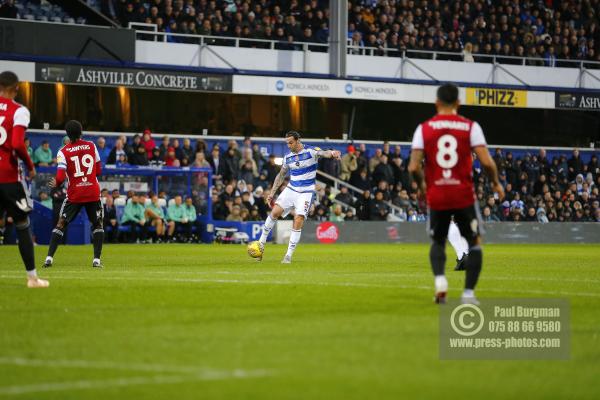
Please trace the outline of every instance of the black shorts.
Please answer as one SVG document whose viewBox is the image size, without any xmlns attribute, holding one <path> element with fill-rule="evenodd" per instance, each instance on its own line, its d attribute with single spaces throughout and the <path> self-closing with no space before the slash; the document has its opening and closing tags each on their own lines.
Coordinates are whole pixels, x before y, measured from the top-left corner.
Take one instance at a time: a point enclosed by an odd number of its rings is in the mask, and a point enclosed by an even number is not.
<svg viewBox="0 0 600 400">
<path fill-rule="evenodd" d="M 73 221 L 79 213 L 82 208 L 85 208 L 89 220 L 94 228 L 102 228 L 103 225 L 104 211 L 101 201 L 82 203 L 73 203 L 66 199 L 65 199 L 60 210 L 59 217 L 66 220 L 67 224 Z"/>
<path fill-rule="evenodd" d="M 453 218 L 461 234 L 467 241 L 470 245 L 479 236 L 484 233 L 483 225 L 478 204 L 474 203 L 473 205 L 462 209 L 440 210 L 429 210 L 429 217 L 427 225 L 427 229 L 430 236 L 437 241 L 441 241 L 447 239 L 450 222 Z"/>
<path fill-rule="evenodd" d="M 33 208 L 33 204 L 29 190 L 23 182 L 16 182 L 14 183 L 4 183 L 0 184 L 0 218 L 3 218 L 5 213 L 16 221 L 20 221 L 25 220 Z"/>
</svg>

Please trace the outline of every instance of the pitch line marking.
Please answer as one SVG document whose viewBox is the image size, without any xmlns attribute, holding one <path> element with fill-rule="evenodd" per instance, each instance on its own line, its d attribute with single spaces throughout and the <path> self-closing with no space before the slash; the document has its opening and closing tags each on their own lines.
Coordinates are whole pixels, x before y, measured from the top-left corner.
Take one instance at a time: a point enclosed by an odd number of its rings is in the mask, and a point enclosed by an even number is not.
<svg viewBox="0 0 600 400">
<path fill-rule="evenodd" d="M 386 285 L 366 283 L 348 282 L 300 282 L 275 280 L 271 281 L 226 279 L 174 278 L 132 277 L 111 277 L 95 275 L 94 281 L 104 280 L 111 281 L 129 281 L 131 280 L 144 281 L 195 283 L 221 283 L 244 284 L 277 285 L 303 285 L 326 286 L 355 287 L 364 287 L 396 289 L 413 289 L 432 290 L 432 286 L 418 285 Z M 512 289 L 503 289 L 485 288 L 480 291 L 507 293 L 508 292 L 515 293 L 570 296 L 577 297 L 600 297 L 600 293 L 555 291 Z M 60 277 L 56 276 L 57 279 L 74 280 L 89 280 L 90 276 L 66 276 Z M 0 275 L 0 278 L 16 278 L 18 276 Z M 22 274 L 18 277 L 22 278 Z"/>
<path fill-rule="evenodd" d="M 7 395 L 16 395 L 32 393 L 113 387 L 155 384 L 168 384 L 199 381 L 256 378 L 274 375 L 266 370 L 251 370 L 235 369 L 230 371 L 184 366 L 172 366 L 156 364 L 128 364 L 100 361 L 70 360 L 47 360 L 1 357 L 0 361 L 2 365 L 66 368 L 101 369 L 134 371 L 182 373 L 186 375 L 172 376 L 164 375 L 109 379 L 105 380 L 85 380 L 61 382 L 38 383 L 27 385 L 17 385 L 0 387 L 0 396 Z"/>
</svg>

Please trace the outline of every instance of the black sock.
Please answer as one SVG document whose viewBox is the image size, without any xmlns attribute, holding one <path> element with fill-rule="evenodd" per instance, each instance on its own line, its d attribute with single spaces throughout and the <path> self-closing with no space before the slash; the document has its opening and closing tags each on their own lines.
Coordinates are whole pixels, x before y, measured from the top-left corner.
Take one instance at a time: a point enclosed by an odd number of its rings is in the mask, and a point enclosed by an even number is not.
<svg viewBox="0 0 600 400">
<path fill-rule="evenodd" d="M 62 243 L 64 233 L 63 231 L 58 229 L 54 229 L 52 232 L 51 238 L 48 251 L 48 256 L 53 258 L 56 251 L 59 244 Z"/>
<path fill-rule="evenodd" d="M 92 234 L 92 238 L 94 253 L 94 258 L 99 260 L 101 256 L 104 237 L 104 230 L 102 229 L 95 229 Z"/>
<path fill-rule="evenodd" d="M 470 249 L 466 264 L 466 272 L 465 289 L 469 289 L 474 290 L 478 280 L 482 267 L 482 250 L 480 246 L 475 246 Z"/>
<path fill-rule="evenodd" d="M 28 220 L 27 223 L 22 225 L 17 225 L 17 230 L 18 245 L 21 256 L 27 271 L 35 271 L 34 245 L 29 227 L 31 227 Z"/>
<path fill-rule="evenodd" d="M 446 256 L 445 251 L 445 242 L 440 243 L 435 241 L 431 244 L 430 253 L 430 260 L 434 276 L 444 275 L 445 269 Z"/>
</svg>

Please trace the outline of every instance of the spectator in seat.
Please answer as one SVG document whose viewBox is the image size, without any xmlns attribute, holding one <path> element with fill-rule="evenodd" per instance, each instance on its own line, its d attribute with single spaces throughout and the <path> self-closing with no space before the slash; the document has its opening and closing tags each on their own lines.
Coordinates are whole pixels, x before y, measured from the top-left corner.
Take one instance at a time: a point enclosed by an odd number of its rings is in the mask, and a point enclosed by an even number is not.
<svg viewBox="0 0 600 400">
<path fill-rule="evenodd" d="M 33 161 L 33 154 L 34 154 L 33 150 L 31 146 L 31 142 L 30 138 L 26 137 L 24 140 L 25 145 L 27 149 L 27 151 L 30 157 Z"/>
<path fill-rule="evenodd" d="M 164 212 L 162 208 L 159 203 L 159 197 L 155 194 L 151 194 L 151 202 L 146 206 L 145 211 L 145 217 L 149 224 L 147 225 L 155 227 L 156 242 L 159 243 L 163 242 L 165 238 L 165 233 L 166 229 L 165 224 L 165 217 Z"/>
<path fill-rule="evenodd" d="M 34 155 L 33 162 L 38 166 L 47 166 L 54 165 L 56 162 L 55 158 L 53 158 L 53 154 L 48 141 L 44 140 L 40 146 L 35 150 Z"/>
<path fill-rule="evenodd" d="M 118 229 L 119 225 L 115 206 L 114 205 L 113 196 L 106 196 L 105 198 L 103 223 L 104 227 L 109 227 L 110 229 L 105 229 L 106 234 L 105 241 L 109 243 L 116 243 L 118 239 Z"/>
<path fill-rule="evenodd" d="M 197 152 L 196 152 L 194 161 L 192 165 L 193 167 L 202 168 L 211 168 L 211 167 L 210 163 L 206 160 L 205 153 L 201 151 Z"/>
<path fill-rule="evenodd" d="M 106 164 L 108 159 L 111 152 L 111 150 L 107 148 L 106 143 L 106 141 L 104 137 L 99 137 L 96 143 L 99 156 L 103 165 Z"/>
<path fill-rule="evenodd" d="M 380 158 L 380 162 L 375 168 L 373 172 L 373 179 L 374 183 L 378 185 L 382 180 L 388 183 L 394 183 L 394 173 L 392 167 L 388 163 L 388 158 L 384 153 Z"/>
<path fill-rule="evenodd" d="M 18 11 L 15 5 L 14 4 L 14 0 L 4 0 L 2 5 L 0 7 L 0 18 L 7 18 L 16 19 L 17 17 Z"/>
<path fill-rule="evenodd" d="M 375 152 L 375 155 L 369 159 L 368 168 L 369 166 L 369 171 L 372 175 L 377 165 L 381 162 L 382 150 L 378 148 Z"/>
<path fill-rule="evenodd" d="M 371 202 L 372 204 L 371 194 L 369 190 L 365 190 L 360 198 L 356 202 L 354 206 L 356 210 L 356 215 L 359 220 L 369 220 L 371 211 Z"/>
<path fill-rule="evenodd" d="M 361 169 L 358 175 L 354 174 L 353 175 L 350 181 L 350 184 L 364 191 L 370 189 L 371 185 L 370 181 L 368 177 L 367 171 L 364 167 L 363 169 Z"/>
<path fill-rule="evenodd" d="M 161 157 L 160 150 L 159 148 L 155 148 L 154 150 L 153 148 L 153 154 L 152 158 L 149 162 L 149 165 L 155 167 L 162 167 L 165 163 L 164 159 Z"/>
<path fill-rule="evenodd" d="M 166 136 L 163 136 L 161 144 L 159 148 L 161 158 L 165 159 L 167 155 L 168 151 L 168 150 L 171 146 L 171 142 L 169 137 L 165 135 Z"/>
<path fill-rule="evenodd" d="M 468 42 L 467 42 L 464 47 L 463 52 L 463 61 L 465 62 L 469 62 L 471 63 L 475 61 L 472 52 L 473 54 L 473 47 L 472 43 Z"/>
<path fill-rule="evenodd" d="M 242 158 L 239 162 L 239 167 L 241 171 L 247 172 L 248 178 L 243 178 L 247 182 L 253 182 L 255 178 L 259 176 L 258 170 L 258 166 L 255 160 L 252 148 L 247 147 L 243 149 L 243 154 Z M 252 179 L 246 179 L 251 178 Z"/>
<path fill-rule="evenodd" d="M 241 207 L 238 205 L 233 205 L 231 209 L 231 213 L 227 216 L 226 221 L 231 221 L 242 222 L 243 220 L 242 216 L 241 215 Z"/>
<path fill-rule="evenodd" d="M 154 156 L 153 151 L 155 147 L 156 149 L 156 143 L 152 137 L 152 134 L 150 129 L 146 129 L 143 133 L 143 138 L 142 136 L 141 144 L 143 145 L 147 155 L 147 160 L 152 160 Z"/>
<path fill-rule="evenodd" d="M 568 161 L 567 166 L 568 164 L 568 178 L 571 182 L 576 177 L 579 172 L 583 170 L 583 162 L 580 156 L 578 149 L 574 149 L 571 157 Z"/>
<path fill-rule="evenodd" d="M 382 191 L 377 191 L 375 195 L 375 199 L 371 203 L 370 208 L 369 219 L 375 221 L 385 221 L 389 213 L 389 208 L 384 200 L 384 195 Z"/>
<path fill-rule="evenodd" d="M 184 240 L 187 240 L 191 235 L 191 224 L 187 217 L 186 212 L 181 195 L 177 195 L 174 199 L 174 203 L 168 207 L 167 212 L 168 241 L 178 241 L 174 234 L 181 229 L 184 233 Z"/>
<path fill-rule="evenodd" d="M 348 205 L 352 205 L 354 201 L 352 194 L 350 194 L 348 188 L 345 186 L 340 186 L 340 191 L 335 197 L 335 199 L 339 201 Z"/>
<path fill-rule="evenodd" d="M 341 170 L 340 179 L 345 181 L 349 181 L 352 173 L 358 168 L 357 159 L 355 152 L 355 148 L 353 145 L 349 145 L 347 149 L 347 153 L 342 157 L 341 162 Z"/>
<path fill-rule="evenodd" d="M 198 214 L 197 210 L 193 203 L 193 197 L 186 197 L 184 206 L 185 214 L 188 224 L 187 231 L 183 232 L 185 233 L 187 242 L 189 243 L 193 241 L 192 233 L 192 227 L 197 224 L 197 220 Z"/>
<path fill-rule="evenodd" d="M 121 220 L 121 225 L 131 227 L 131 231 L 129 235 L 129 242 L 145 242 L 147 235 L 147 228 L 145 216 L 145 207 L 144 205 L 146 197 L 145 195 L 138 195 L 134 193 L 133 195 L 126 205 Z"/>
<path fill-rule="evenodd" d="M 39 202 L 44 206 L 50 209 L 52 209 L 53 205 L 52 199 L 49 196 L 47 192 L 43 191 L 42 190 L 39 194 Z"/>
<path fill-rule="evenodd" d="M 222 180 L 223 164 L 222 166 L 223 161 L 220 157 L 220 150 L 218 146 L 214 146 L 211 152 L 211 156 L 208 160 L 211 167 L 213 171 L 213 176 L 214 180 Z"/>
<path fill-rule="evenodd" d="M 221 174 L 223 181 L 227 182 L 233 180 L 237 180 L 239 172 L 239 159 L 236 154 L 236 149 L 230 146 L 227 151 L 224 157 L 222 167 Z"/>
<path fill-rule="evenodd" d="M 140 143 L 137 147 L 135 153 L 130 156 L 129 160 L 130 165 L 145 166 L 149 165 L 146 149 L 142 143 Z"/>
<path fill-rule="evenodd" d="M 333 212 L 330 216 L 329 220 L 333 222 L 343 222 L 345 219 L 345 215 L 343 212 L 342 206 L 338 204 L 336 204 L 333 208 Z"/>
<path fill-rule="evenodd" d="M 116 165 L 119 160 L 120 160 L 122 156 L 126 156 L 126 152 L 124 148 L 124 144 L 121 138 L 119 138 L 115 141 L 115 145 L 111 151 L 109 155 L 107 160 L 107 164 L 114 165 Z"/>
<path fill-rule="evenodd" d="M 180 166 L 180 162 L 178 158 L 176 157 L 176 153 L 175 148 L 171 147 L 169 147 L 167 153 L 167 155 L 165 159 L 165 166 L 170 167 L 178 167 Z"/>
<path fill-rule="evenodd" d="M 183 146 L 181 147 L 182 159 L 185 158 L 189 159 L 189 163 L 192 163 L 195 159 L 195 150 L 192 148 L 190 139 L 186 137 L 183 141 Z"/>
</svg>

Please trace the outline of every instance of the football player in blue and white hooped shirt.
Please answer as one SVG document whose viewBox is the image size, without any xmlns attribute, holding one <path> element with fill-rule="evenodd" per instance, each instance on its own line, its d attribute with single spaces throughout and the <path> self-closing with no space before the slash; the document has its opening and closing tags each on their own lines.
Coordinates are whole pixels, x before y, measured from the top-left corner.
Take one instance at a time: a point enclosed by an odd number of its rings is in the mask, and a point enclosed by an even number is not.
<svg viewBox="0 0 600 400">
<path fill-rule="evenodd" d="M 289 131 L 286 135 L 285 140 L 290 151 L 283 159 L 282 167 L 275 179 L 271 191 L 268 195 L 267 201 L 272 208 L 272 212 L 266 219 L 259 242 L 262 251 L 264 252 L 264 245 L 277 219 L 293 210 L 295 214 L 287 252 L 282 263 L 291 263 L 291 258 L 300 239 L 302 227 L 310 209 L 315 190 L 317 166 L 319 157 L 340 159 L 340 152 L 335 150 L 322 150 L 316 147 L 306 146 L 301 142 L 299 132 Z M 289 183 L 279 196 L 273 205 L 273 198 L 289 172 L 290 178 Z"/>
</svg>

